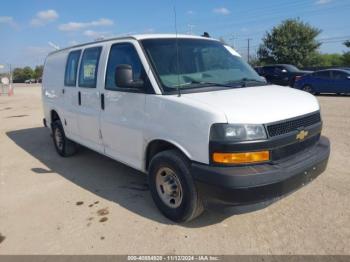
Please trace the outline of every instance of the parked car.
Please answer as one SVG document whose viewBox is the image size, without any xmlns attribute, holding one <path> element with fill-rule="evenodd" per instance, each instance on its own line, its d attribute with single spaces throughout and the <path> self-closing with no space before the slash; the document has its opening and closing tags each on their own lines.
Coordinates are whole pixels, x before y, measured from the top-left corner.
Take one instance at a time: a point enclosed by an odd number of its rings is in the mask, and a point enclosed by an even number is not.
<svg viewBox="0 0 350 262">
<path fill-rule="evenodd" d="M 253 68 L 255 69 L 254 70 L 261 76 L 263 76 L 264 73 L 263 68 L 262 66 L 257 66 Z"/>
<path fill-rule="evenodd" d="M 260 74 L 258 75 L 264 76 L 269 83 L 286 86 L 290 86 L 292 87 L 297 79 L 303 75 L 311 73 L 313 71 L 303 71 L 292 65 L 286 64 L 278 64 L 274 65 L 270 65 L 256 68 L 256 71 Z"/>
<path fill-rule="evenodd" d="M 28 79 L 27 81 L 26 79 L 24 83 L 29 84 L 36 83 L 36 80 L 34 79 Z"/>
<path fill-rule="evenodd" d="M 325 70 L 318 71 L 308 75 L 304 76 L 297 81 L 296 82 L 294 87 L 305 91 L 311 93 L 315 94 L 324 93 L 334 93 L 339 94 L 346 93 L 350 93 L 350 70 L 338 69 L 331 69 Z"/>
<path fill-rule="evenodd" d="M 80 144 L 147 174 L 151 195 L 159 210 L 167 217 L 177 222 L 189 221 L 200 215 L 207 203 L 212 202 L 228 205 L 265 206 L 296 190 L 314 179 L 326 169 L 330 151 L 330 141 L 321 135 L 322 125 L 319 103 L 314 96 L 298 90 L 268 85 L 241 57 L 236 51 L 214 39 L 184 35 L 135 35 L 79 45 L 53 52 L 46 59 L 43 78 L 42 97 L 45 117 L 44 124 L 50 129 L 55 147 L 59 155 L 67 157 L 76 153 Z"/>
</svg>

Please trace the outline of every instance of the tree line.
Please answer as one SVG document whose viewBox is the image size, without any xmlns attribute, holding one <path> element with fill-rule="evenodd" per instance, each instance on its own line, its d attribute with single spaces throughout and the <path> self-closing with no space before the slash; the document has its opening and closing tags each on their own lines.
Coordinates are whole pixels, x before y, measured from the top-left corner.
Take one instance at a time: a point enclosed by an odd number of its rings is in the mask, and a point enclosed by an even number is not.
<svg viewBox="0 0 350 262">
<path fill-rule="evenodd" d="M 34 79 L 39 82 L 41 80 L 43 72 L 43 67 L 42 65 L 38 65 L 40 66 L 36 66 L 33 70 L 32 68 L 28 66 L 21 68 L 15 68 L 12 73 L 13 81 L 15 83 L 22 83 L 26 81 L 27 80 Z"/>
<path fill-rule="evenodd" d="M 322 31 L 315 27 L 298 19 L 289 19 L 284 21 L 279 25 L 274 27 L 270 32 L 266 32 L 259 47 L 256 58 L 252 60 L 252 65 L 281 64 L 292 64 L 299 67 L 350 67 L 350 50 L 341 54 L 324 54 L 320 53 L 319 49 L 322 43 L 316 39 Z M 350 40 L 343 42 L 346 47 L 350 48 Z"/>
</svg>

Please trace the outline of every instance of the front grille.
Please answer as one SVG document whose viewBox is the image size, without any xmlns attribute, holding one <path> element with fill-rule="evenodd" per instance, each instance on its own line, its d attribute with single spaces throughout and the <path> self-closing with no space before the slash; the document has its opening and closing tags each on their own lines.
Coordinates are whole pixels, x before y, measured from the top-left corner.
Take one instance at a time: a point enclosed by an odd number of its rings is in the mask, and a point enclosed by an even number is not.
<svg viewBox="0 0 350 262">
<path fill-rule="evenodd" d="M 267 126 L 267 130 L 270 137 L 273 137 L 289 133 L 297 130 L 300 128 L 304 128 L 318 123 L 322 121 L 321 120 L 320 112 L 318 112 L 313 114 L 295 119 L 273 124 Z"/>
<path fill-rule="evenodd" d="M 287 146 L 272 150 L 271 155 L 272 153 L 272 160 L 275 161 L 291 156 L 311 147 L 316 144 L 319 140 L 320 139 L 320 135 L 316 135 L 302 142 L 295 143 Z"/>
</svg>

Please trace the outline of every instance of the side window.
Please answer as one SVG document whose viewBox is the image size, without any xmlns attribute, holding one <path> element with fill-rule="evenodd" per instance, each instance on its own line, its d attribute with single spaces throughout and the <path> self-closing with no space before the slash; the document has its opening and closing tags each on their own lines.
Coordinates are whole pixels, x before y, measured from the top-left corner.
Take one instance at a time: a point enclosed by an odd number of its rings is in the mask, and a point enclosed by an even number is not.
<svg viewBox="0 0 350 262">
<path fill-rule="evenodd" d="M 346 74 L 342 72 L 338 71 L 332 71 L 333 79 L 340 80 L 341 80 L 346 78 Z"/>
<path fill-rule="evenodd" d="M 278 75 L 281 74 L 287 73 L 287 70 L 283 67 L 275 67 L 274 73 Z"/>
<path fill-rule="evenodd" d="M 118 65 L 124 64 L 131 65 L 133 70 L 133 79 L 134 81 L 142 79 L 144 74 L 144 70 L 137 52 L 135 48 L 132 44 L 128 43 L 121 43 L 112 45 L 109 56 L 106 74 L 106 78 L 105 89 L 112 90 L 116 90 L 121 88 L 117 87 L 115 83 L 115 72 Z"/>
<path fill-rule="evenodd" d="M 78 51 L 73 51 L 69 53 L 66 65 L 65 74 L 65 80 L 64 82 L 65 86 L 70 86 L 74 87 L 76 86 L 77 72 L 81 50 L 76 50 Z"/>
<path fill-rule="evenodd" d="M 330 78 L 330 71 L 319 71 L 321 72 L 317 72 L 313 73 L 314 76 L 318 78 L 326 79 Z"/>
<path fill-rule="evenodd" d="M 81 87 L 92 88 L 96 88 L 97 76 L 98 67 L 100 55 L 102 48 L 100 47 L 95 47 L 86 49 L 85 48 L 82 58 L 80 66 L 79 75 L 79 86 Z"/>
<path fill-rule="evenodd" d="M 270 75 L 272 75 L 274 72 L 274 68 L 272 67 L 264 67 L 264 69 L 263 69 L 265 74 Z"/>
</svg>

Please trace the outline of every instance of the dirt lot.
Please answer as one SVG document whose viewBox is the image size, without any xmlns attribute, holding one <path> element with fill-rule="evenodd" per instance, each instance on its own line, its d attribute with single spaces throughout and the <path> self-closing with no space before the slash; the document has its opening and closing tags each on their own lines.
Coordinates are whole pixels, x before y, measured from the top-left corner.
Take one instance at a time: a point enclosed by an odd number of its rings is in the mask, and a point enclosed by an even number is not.
<svg viewBox="0 0 350 262">
<path fill-rule="evenodd" d="M 319 96 L 325 125 L 324 134 L 330 138 L 332 143 L 331 159 L 327 171 L 309 185 L 265 209 L 240 215 L 231 215 L 227 212 L 212 211 L 204 213 L 198 220 L 186 225 L 175 225 L 161 215 L 153 204 L 143 175 L 136 171 L 84 148 L 78 155 L 67 159 L 59 158 L 55 151 L 48 130 L 42 127 L 42 113 L 39 87 L 16 87 L 14 97 L 0 97 L 0 254 L 193 254 L 350 254 L 350 97 Z"/>
</svg>

